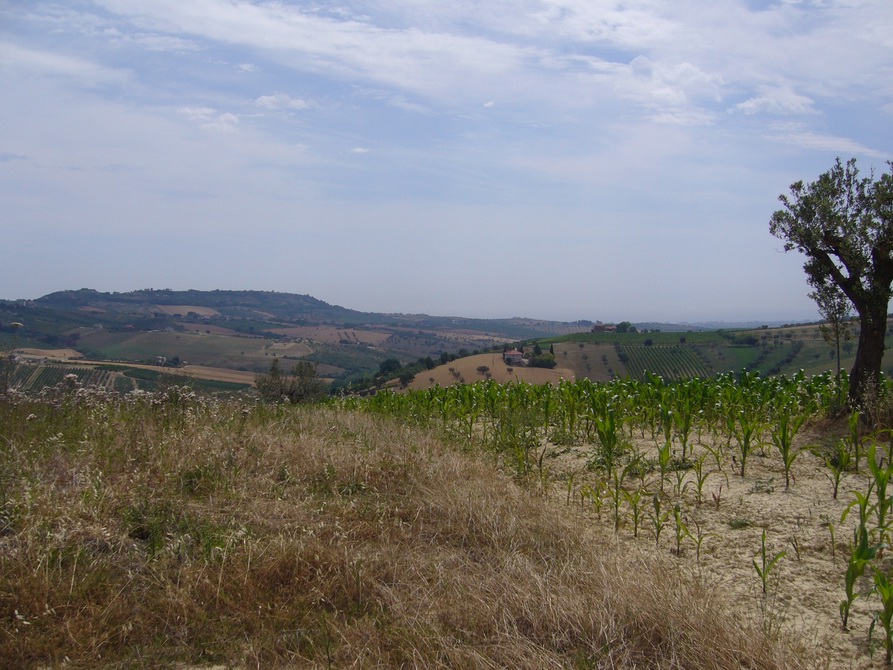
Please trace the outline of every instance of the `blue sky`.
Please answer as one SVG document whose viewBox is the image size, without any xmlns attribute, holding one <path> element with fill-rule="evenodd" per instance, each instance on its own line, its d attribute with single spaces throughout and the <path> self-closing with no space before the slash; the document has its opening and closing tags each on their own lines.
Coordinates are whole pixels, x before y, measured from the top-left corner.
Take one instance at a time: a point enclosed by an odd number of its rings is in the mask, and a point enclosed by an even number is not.
<svg viewBox="0 0 893 670">
<path fill-rule="evenodd" d="M 108 0 L 57 2 L 0 0 L 0 199 L 4 241 L 0 248 L 0 298 L 31 298 L 71 287 L 120 292 L 140 288 L 257 289 L 304 293 L 354 309 L 473 316 L 618 321 L 795 320 L 815 317 L 799 258 L 768 233 L 768 220 L 792 181 L 814 179 L 839 157 L 856 157 L 865 174 L 893 157 L 893 7 L 889 0 L 715 0 L 523 0 L 499 2 L 415 0 L 327 3 L 245 0 Z"/>
</svg>

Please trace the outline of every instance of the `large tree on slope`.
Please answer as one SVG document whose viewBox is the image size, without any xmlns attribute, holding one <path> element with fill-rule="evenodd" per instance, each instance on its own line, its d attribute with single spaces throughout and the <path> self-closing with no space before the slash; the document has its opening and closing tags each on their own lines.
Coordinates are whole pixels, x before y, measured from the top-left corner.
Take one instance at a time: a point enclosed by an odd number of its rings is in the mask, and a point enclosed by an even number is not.
<svg viewBox="0 0 893 670">
<path fill-rule="evenodd" d="M 815 181 L 807 184 L 799 181 L 791 185 L 789 194 L 778 197 L 784 207 L 772 215 L 769 232 L 784 241 L 786 252 L 795 249 L 806 256 L 804 267 L 810 285 L 820 294 L 838 287 L 851 303 L 859 317 L 860 331 L 855 362 L 851 372 L 848 399 L 851 406 L 861 405 L 866 394 L 877 388 L 885 345 L 887 314 L 893 280 L 893 163 L 887 163 L 892 172 L 860 179 L 855 158 L 843 163 L 838 157 L 834 166 Z"/>
</svg>

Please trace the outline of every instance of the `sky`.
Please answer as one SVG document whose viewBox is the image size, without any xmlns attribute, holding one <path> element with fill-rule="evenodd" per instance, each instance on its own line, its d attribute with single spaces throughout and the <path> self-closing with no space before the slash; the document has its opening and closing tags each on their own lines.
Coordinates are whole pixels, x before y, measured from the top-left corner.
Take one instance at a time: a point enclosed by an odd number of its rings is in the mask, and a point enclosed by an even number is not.
<svg viewBox="0 0 893 670">
<path fill-rule="evenodd" d="M 253 0 L 0 0 L 0 299 L 30 298 L 65 289 L 256 289 L 305 294 L 356 310 L 493 318 L 518 316 L 569 321 L 791 321 L 817 318 L 798 255 L 769 234 L 769 219 L 792 182 L 814 180 L 839 158 L 855 157 L 863 174 L 885 171 L 893 153 L 893 3 L 888 0 L 453 0 L 345 0 L 339 3 Z"/>
</svg>

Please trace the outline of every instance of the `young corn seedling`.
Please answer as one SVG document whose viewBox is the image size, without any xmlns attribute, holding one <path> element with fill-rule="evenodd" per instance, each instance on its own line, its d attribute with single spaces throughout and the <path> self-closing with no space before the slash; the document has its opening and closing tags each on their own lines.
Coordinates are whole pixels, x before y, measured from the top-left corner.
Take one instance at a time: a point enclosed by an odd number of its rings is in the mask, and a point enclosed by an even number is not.
<svg viewBox="0 0 893 670">
<path fill-rule="evenodd" d="M 850 413 L 848 417 L 849 439 L 850 443 L 853 448 L 853 458 L 854 468 L 858 473 L 860 465 L 862 444 L 861 425 L 861 414 L 858 410 Z"/>
<path fill-rule="evenodd" d="M 643 489 L 636 489 L 632 491 L 624 489 L 623 493 L 626 500 L 629 505 L 634 537 L 637 537 L 639 525 L 641 520 L 642 512 L 641 504 L 643 493 Z"/>
<path fill-rule="evenodd" d="M 706 452 L 694 461 L 693 466 L 695 477 L 694 485 L 696 493 L 696 501 L 698 505 L 701 505 L 703 501 L 703 494 L 705 483 L 711 472 L 705 469 L 705 460 L 710 453 Z"/>
<path fill-rule="evenodd" d="M 686 477 L 688 469 L 688 464 L 685 462 L 677 462 L 674 468 L 674 494 L 677 498 L 681 498 L 691 483 L 686 481 Z"/>
<path fill-rule="evenodd" d="M 839 605 L 842 627 L 846 630 L 848 626 L 848 620 L 852 605 L 858 594 L 856 590 L 856 583 L 863 575 L 867 566 L 876 556 L 882 545 L 870 546 L 868 530 L 863 524 L 854 530 L 854 539 L 845 575 L 845 598 Z"/>
<path fill-rule="evenodd" d="M 672 459 L 672 440 L 667 440 L 662 447 L 658 446 L 658 466 L 660 477 L 660 492 L 664 493 L 664 485 Z"/>
<path fill-rule="evenodd" d="M 719 510 L 721 502 L 722 496 L 722 490 L 724 484 L 720 483 L 718 490 L 711 493 L 712 497 L 715 508 Z"/>
<path fill-rule="evenodd" d="M 874 631 L 877 623 L 880 622 L 884 632 L 885 664 L 889 666 L 893 657 L 893 585 L 886 574 L 876 568 L 874 568 L 874 589 L 881 601 L 882 609 L 875 613 L 869 630 L 869 644 L 872 643 Z"/>
<path fill-rule="evenodd" d="M 755 557 L 752 562 L 754 567 L 761 581 L 763 597 L 768 594 L 768 585 L 770 574 L 773 569 L 776 565 L 787 553 L 782 550 L 770 558 L 767 549 L 766 542 L 767 532 L 763 528 L 761 539 L 761 547 L 759 553 L 760 559 L 760 563 L 758 564 Z"/>
<path fill-rule="evenodd" d="M 771 436 L 772 442 L 781 456 L 785 474 L 786 490 L 790 489 L 791 469 L 793 464 L 800 452 L 793 448 L 793 440 L 807 419 L 805 414 L 793 415 L 791 408 L 786 408 L 779 413 L 771 429 Z"/>
<path fill-rule="evenodd" d="M 893 497 L 887 495 L 888 486 L 893 475 L 893 467 L 890 463 L 884 464 L 882 458 L 880 464 L 876 458 L 876 443 L 872 443 L 867 458 L 867 465 L 871 474 L 877 501 L 874 507 L 877 518 L 877 527 L 880 532 L 880 541 L 883 543 L 887 528 L 887 515 L 893 503 Z"/>
<path fill-rule="evenodd" d="M 656 546 L 659 546 L 660 536 L 663 530 L 667 524 L 669 519 L 669 512 L 663 511 L 659 494 L 655 493 L 652 498 L 653 511 L 649 514 L 652 524 L 652 532 L 655 538 Z"/>
<path fill-rule="evenodd" d="M 700 562 L 700 557 L 702 545 L 706 539 L 712 537 L 718 539 L 719 535 L 712 533 L 706 533 L 702 531 L 700 523 L 693 517 L 691 522 L 694 526 L 695 530 L 694 534 L 689 533 L 689 536 L 695 544 L 696 550 L 696 560 L 699 565 Z"/>
<path fill-rule="evenodd" d="M 676 547 L 675 552 L 677 557 L 681 556 L 682 552 L 682 543 L 686 538 L 690 538 L 691 534 L 685 521 L 679 504 L 675 504 L 673 512 L 674 516 L 674 523 Z"/>
<path fill-rule="evenodd" d="M 610 484 L 608 491 L 610 501 L 615 533 L 619 530 L 621 519 L 621 505 L 626 492 L 622 484 L 630 472 L 638 470 L 640 464 L 638 457 L 632 460 L 621 470 L 616 467 L 612 469 Z"/>
<path fill-rule="evenodd" d="M 830 472 L 830 474 L 826 473 L 831 481 L 833 488 L 833 493 L 832 497 L 836 500 L 838 496 L 839 486 L 843 475 L 849 468 L 852 460 L 848 445 L 845 440 L 839 440 L 835 445 L 834 449 L 830 454 L 823 457 L 824 464 Z"/>
<path fill-rule="evenodd" d="M 739 410 L 733 421 L 729 420 L 730 433 L 734 436 L 737 442 L 740 467 L 740 477 L 745 477 L 747 459 L 754 446 L 756 446 L 763 427 L 761 421 L 751 411 Z"/>
</svg>

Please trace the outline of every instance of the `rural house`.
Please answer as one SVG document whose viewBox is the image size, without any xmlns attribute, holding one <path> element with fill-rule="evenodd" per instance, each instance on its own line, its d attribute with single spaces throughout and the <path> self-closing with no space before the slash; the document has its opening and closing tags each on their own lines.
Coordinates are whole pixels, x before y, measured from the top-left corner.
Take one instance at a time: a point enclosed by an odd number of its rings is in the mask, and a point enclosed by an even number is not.
<svg viewBox="0 0 893 670">
<path fill-rule="evenodd" d="M 503 353 L 503 359 L 506 365 L 513 366 L 523 366 L 525 363 L 522 352 L 517 350 L 510 350 Z"/>
</svg>

